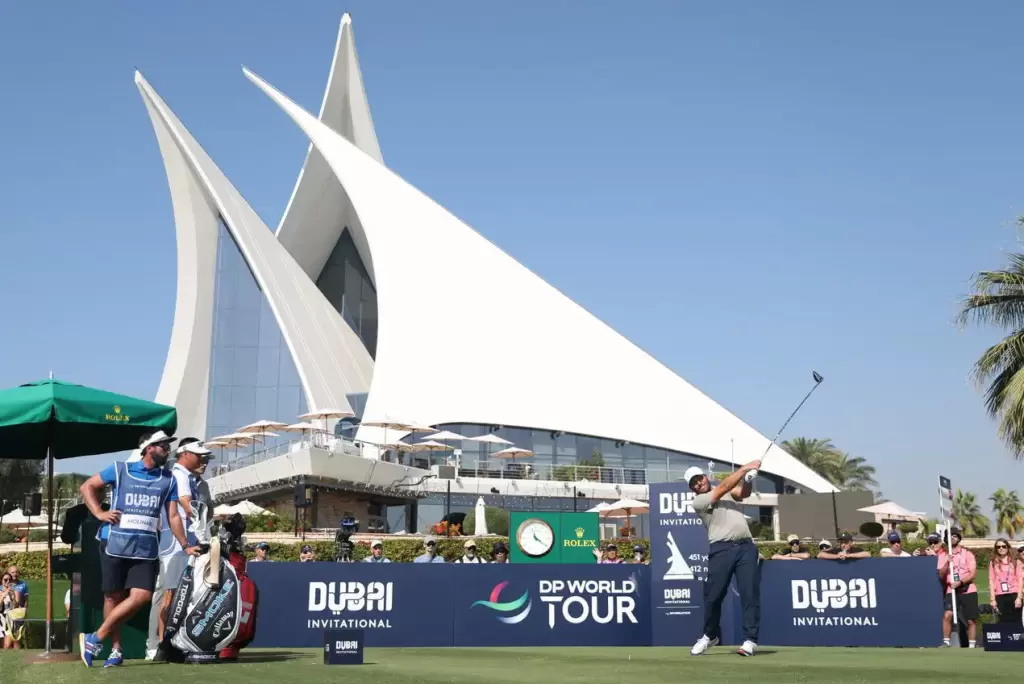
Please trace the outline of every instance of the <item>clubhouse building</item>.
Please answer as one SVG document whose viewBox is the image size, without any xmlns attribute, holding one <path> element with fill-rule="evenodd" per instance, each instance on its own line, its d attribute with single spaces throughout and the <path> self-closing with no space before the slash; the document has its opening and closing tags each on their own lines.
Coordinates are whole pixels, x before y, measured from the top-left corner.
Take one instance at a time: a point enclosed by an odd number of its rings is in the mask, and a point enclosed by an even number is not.
<svg viewBox="0 0 1024 684">
<path fill-rule="evenodd" d="M 169 350 L 156 400 L 178 407 L 180 435 L 225 436 L 261 419 L 294 425 L 302 414 L 318 430 L 271 431 L 257 444 L 221 450 L 210 484 L 219 501 L 248 499 L 291 516 L 295 484 L 311 485 L 313 527 L 332 528 L 346 512 L 362 520 L 361 530 L 420 532 L 449 513 L 469 511 L 478 497 L 506 509 L 578 510 L 625 497 L 646 499 L 648 483 L 679 479 L 689 465 L 728 471 L 732 460 L 747 461 L 764 453 L 769 440 L 546 282 L 387 167 L 376 134 L 357 57 L 350 17 L 342 19 L 320 113 L 311 115 L 253 73 L 244 73 L 310 141 L 306 160 L 277 228 L 267 226 L 140 73 L 135 78 L 153 125 L 169 182 L 177 239 L 177 299 Z M 770 525 L 779 495 L 792 490 L 833 492 L 829 482 L 773 446 L 747 513 Z M 411 447 L 430 438 L 444 430 L 435 447 Z"/>
</svg>

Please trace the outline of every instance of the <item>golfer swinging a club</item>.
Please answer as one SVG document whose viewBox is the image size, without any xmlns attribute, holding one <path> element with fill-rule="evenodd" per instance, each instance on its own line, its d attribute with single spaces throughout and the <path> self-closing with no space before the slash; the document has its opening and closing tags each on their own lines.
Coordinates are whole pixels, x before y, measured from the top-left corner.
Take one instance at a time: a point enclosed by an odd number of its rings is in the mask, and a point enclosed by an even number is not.
<svg viewBox="0 0 1024 684">
<path fill-rule="evenodd" d="M 700 468 L 692 467 L 685 472 L 685 478 L 695 495 L 692 503 L 694 511 L 702 520 L 708 532 L 709 552 L 707 575 L 704 585 L 705 619 L 703 635 L 691 649 L 691 655 L 700 655 L 719 643 L 721 607 L 734 573 L 742 604 L 744 641 L 737 653 L 743 656 L 753 656 L 757 645 L 760 617 L 760 597 L 757 546 L 753 543 L 746 519 L 738 502 L 750 497 L 752 477 L 745 477 L 760 467 L 761 461 L 754 461 L 741 467 L 712 488 L 710 481 Z"/>
</svg>

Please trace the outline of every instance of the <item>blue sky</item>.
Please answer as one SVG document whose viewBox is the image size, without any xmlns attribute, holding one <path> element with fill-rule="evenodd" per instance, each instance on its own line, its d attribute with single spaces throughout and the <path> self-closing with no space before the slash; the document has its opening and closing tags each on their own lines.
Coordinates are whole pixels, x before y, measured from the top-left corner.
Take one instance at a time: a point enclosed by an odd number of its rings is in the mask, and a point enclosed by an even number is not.
<svg viewBox="0 0 1024 684">
<path fill-rule="evenodd" d="M 308 145 L 301 133 L 239 71 L 244 63 L 312 111 L 317 111 L 342 10 L 351 11 L 368 94 L 385 158 L 389 165 L 498 245 L 758 429 L 771 436 L 809 386 L 812 367 L 827 380 L 783 436 L 821 436 L 876 465 L 885 495 L 915 510 L 936 511 L 935 477 L 940 471 L 985 500 L 997 486 L 1014 486 L 1021 468 L 1001 446 L 968 371 L 995 331 L 958 331 L 951 322 L 973 271 L 1000 266 L 1004 253 L 1019 248 L 1014 220 L 1024 207 L 1023 94 L 1016 76 L 1024 55 L 1019 33 L 1024 7 L 1017 3 L 906 2 L 859 5 L 647 2 L 629 8 L 611 2 L 493 3 L 135 3 L 2 3 L 0 9 L 0 226 L 1 387 L 37 379 L 52 370 L 61 378 L 148 397 L 155 394 L 169 337 L 175 285 L 174 233 L 167 185 L 153 133 L 131 75 L 138 66 L 269 225 L 277 225 Z M 93 472 L 105 459 L 79 459 L 62 467 Z"/>
</svg>

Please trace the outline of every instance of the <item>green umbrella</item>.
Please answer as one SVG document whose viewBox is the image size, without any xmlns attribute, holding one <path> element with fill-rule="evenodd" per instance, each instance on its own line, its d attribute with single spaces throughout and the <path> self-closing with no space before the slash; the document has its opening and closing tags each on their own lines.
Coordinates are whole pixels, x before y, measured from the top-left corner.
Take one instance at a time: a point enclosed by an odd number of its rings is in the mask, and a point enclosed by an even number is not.
<svg viewBox="0 0 1024 684">
<path fill-rule="evenodd" d="M 177 425 L 176 408 L 97 389 L 57 381 L 52 379 L 0 391 L 0 458 L 19 459 L 68 458 L 135 449 L 142 434 L 158 430 L 173 433 Z"/>
<path fill-rule="evenodd" d="M 177 426 L 176 408 L 101 390 L 57 381 L 51 379 L 0 391 L 0 459 L 47 459 L 48 485 L 48 540 L 47 575 L 46 650 L 48 654 L 52 624 L 52 571 L 51 567 L 53 526 L 53 460 L 136 449 L 141 435 L 158 429 L 172 435 Z"/>
</svg>

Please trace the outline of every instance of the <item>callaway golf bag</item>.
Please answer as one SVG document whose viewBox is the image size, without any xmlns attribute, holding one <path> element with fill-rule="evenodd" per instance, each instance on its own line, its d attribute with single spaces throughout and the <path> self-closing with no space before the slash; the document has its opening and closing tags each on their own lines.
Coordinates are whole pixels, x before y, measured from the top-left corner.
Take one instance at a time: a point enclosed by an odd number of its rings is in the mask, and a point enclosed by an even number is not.
<svg viewBox="0 0 1024 684">
<path fill-rule="evenodd" d="M 217 662 L 221 651 L 234 647 L 243 620 L 242 579 L 229 559 L 232 551 L 241 552 L 245 522 L 238 513 L 223 525 L 216 536 L 212 536 L 205 522 L 206 512 L 205 507 L 195 507 L 191 528 L 204 552 L 199 557 L 192 557 L 173 597 L 166 623 L 163 646 L 169 661 L 201 663 Z M 252 620 L 253 610 L 248 610 L 245 616 L 246 621 Z"/>
</svg>

